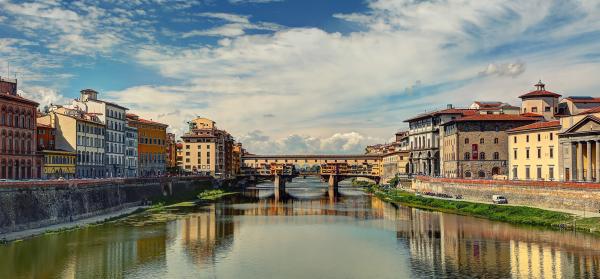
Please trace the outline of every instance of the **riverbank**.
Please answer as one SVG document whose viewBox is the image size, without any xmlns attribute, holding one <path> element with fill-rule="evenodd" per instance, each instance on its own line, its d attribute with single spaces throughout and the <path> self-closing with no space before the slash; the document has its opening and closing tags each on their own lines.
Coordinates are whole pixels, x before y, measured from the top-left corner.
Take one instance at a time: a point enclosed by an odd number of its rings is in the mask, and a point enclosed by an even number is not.
<svg viewBox="0 0 600 279">
<path fill-rule="evenodd" d="M 572 214 L 524 206 L 511 206 L 480 203 L 463 201 L 439 199 L 420 196 L 401 190 L 394 189 L 385 191 L 377 190 L 373 194 L 385 201 L 396 203 L 416 208 L 438 211 L 456 214 L 472 216 L 491 220 L 517 224 L 550 227 L 558 229 L 569 229 L 592 233 L 596 235 L 600 235 L 600 217 L 583 218 Z"/>
</svg>

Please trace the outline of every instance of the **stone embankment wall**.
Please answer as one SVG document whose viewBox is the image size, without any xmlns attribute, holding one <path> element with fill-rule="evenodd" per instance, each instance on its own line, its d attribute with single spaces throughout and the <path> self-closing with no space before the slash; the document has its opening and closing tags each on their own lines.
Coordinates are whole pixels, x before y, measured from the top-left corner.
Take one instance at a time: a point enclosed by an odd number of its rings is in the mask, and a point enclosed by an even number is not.
<svg viewBox="0 0 600 279">
<path fill-rule="evenodd" d="M 214 182 L 211 177 L 176 177 L 172 178 L 146 178 L 124 179 L 82 180 L 20 182 L 0 182 L 0 239 L 1 234 L 63 223 L 107 213 L 129 207 L 138 205 L 145 201 L 178 200 L 193 198 L 201 189 L 212 186 Z"/>
<path fill-rule="evenodd" d="M 477 201 L 491 202 L 492 195 L 502 195 L 506 197 L 510 203 L 546 208 L 566 209 L 599 212 L 600 208 L 600 184 L 590 183 L 563 182 L 547 181 L 522 181 L 500 180 L 482 180 L 439 178 L 434 178 L 419 176 L 414 179 L 412 186 L 413 191 L 426 192 L 444 193 L 452 195 L 461 195 L 466 199 Z"/>
</svg>

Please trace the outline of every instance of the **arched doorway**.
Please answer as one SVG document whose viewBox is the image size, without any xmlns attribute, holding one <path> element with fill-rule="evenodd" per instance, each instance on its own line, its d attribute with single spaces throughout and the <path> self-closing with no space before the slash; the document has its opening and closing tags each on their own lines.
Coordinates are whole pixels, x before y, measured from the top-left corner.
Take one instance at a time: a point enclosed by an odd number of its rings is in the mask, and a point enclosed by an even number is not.
<svg viewBox="0 0 600 279">
<path fill-rule="evenodd" d="M 500 173 L 500 171 L 499 167 L 493 167 L 492 170 L 492 175 L 499 175 Z"/>
</svg>

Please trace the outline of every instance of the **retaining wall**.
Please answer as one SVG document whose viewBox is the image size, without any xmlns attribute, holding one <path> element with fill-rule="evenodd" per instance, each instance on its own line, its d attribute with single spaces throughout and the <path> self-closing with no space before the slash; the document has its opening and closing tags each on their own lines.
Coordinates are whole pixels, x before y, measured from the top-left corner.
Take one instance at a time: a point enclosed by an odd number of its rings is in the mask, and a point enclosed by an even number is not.
<svg viewBox="0 0 600 279">
<path fill-rule="evenodd" d="M 561 182 L 551 181 L 523 181 L 501 180 L 482 180 L 439 178 L 435 178 L 419 176 L 414 179 L 412 186 L 413 191 L 444 193 L 452 195 L 461 195 L 466 199 L 477 201 L 491 202 L 492 195 L 502 195 L 506 197 L 510 203 L 526 205 L 537 207 L 556 208 L 599 212 L 600 208 L 600 184 L 594 183 Z"/>
<path fill-rule="evenodd" d="M 171 200 L 192 198 L 203 188 L 209 187 L 214 181 L 209 177 L 177 177 L 171 178 L 108 179 L 95 180 L 36 181 L 32 182 L 0 182 L 0 234 L 42 227 L 67 222 L 98 215 L 138 205 L 143 201 Z"/>
</svg>

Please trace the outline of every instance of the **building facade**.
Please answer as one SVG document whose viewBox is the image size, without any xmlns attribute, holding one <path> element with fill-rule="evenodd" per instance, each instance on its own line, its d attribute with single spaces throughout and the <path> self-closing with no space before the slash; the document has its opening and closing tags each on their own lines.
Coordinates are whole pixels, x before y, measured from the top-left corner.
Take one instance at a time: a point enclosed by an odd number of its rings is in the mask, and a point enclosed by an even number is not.
<svg viewBox="0 0 600 279">
<path fill-rule="evenodd" d="M 71 179 L 76 177 L 76 165 L 77 155 L 75 152 L 71 152 L 62 150 L 54 150 L 46 149 L 41 152 L 44 158 L 44 164 L 42 178 L 45 179 Z"/>
<path fill-rule="evenodd" d="M 125 129 L 125 177 L 137 177 L 139 172 L 138 167 L 138 132 L 137 128 L 129 125 L 127 125 Z"/>
<path fill-rule="evenodd" d="M 17 94 L 17 80 L 0 77 L 0 179 L 23 179 L 40 178 L 42 170 L 42 156 L 37 154 L 36 133 L 36 114 L 38 103 L 24 98 Z"/>
<path fill-rule="evenodd" d="M 167 133 L 166 148 L 166 150 L 167 170 L 172 172 L 176 172 L 177 168 L 177 144 L 175 134 L 171 133 Z"/>
<path fill-rule="evenodd" d="M 456 119 L 443 124 L 444 134 L 442 142 L 443 146 L 442 160 L 444 173 L 444 177 L 465 178 L 472 178 L 489 179 L 499 175 L 507 175 L 508 149 L 508 140 L 507 131 L 514 128 L 535 122 L 536 120 L 531 118 L 517 115 L 503 114 L 477 114 Z"/>
<path fill-rule="evenodd" d="M 596 107 L 575 115 L 560 117 L 561 130 L 558 136 L 560 148 L 559 151 L 559 162 L 560 178 L 565 181 L 575 181 L 600 182 L 600 107 Z"/>
<path fill-rule="evenodd" d="M 421 114 L 409 119 L 405 120 L 409 125 L 408 137 L 409 139 L 409 174 L 421 174 L 433 176 L 439 175 L 443 172 L 440 160 L 440 136 L 441 138 L 440 129 L 441 125 L 464 116 L 478 114 L 478 111 L 473 109 L 457 109 L 452 107 L 452 105 L 448 105 L 446 109 Z"/>
<path fill-rule="evenodd" d="M 183 170 L 186 172 L 203 174 L 221 177 L 228 177 L 233 175 L 233 151 L 234 141 L 232 136 L 227 132 L 217 128 L 215 122 L 209 119 L 199 117 L 189 122 L 189 131 L 181 137 L 183 141 L 182 146 L 182 156 Z"/>
<path fill-rule="evenodd" d="M 46 125 L 50 125 L 55 131 L 55 150 L 59 150 L 76 153 L 76 166 L 75 177 L 80 178 L 102 178 L 106 176 L 104 143 L 105 135 L 105 126 L 100 120 L 96 114 L 74 109 L 63 107 L 53 107 L 47 115 L 38 118 L 39 122 Z"/>
<path fill-rule="evenodd" d="M 106 127 L 105 140 L 105 153 L 106 177 L 121 177 L 125 175 L 126 162 L 125 161 L 125 130 L 127 125 L 126 114 L 127 108 L 114 103 L 103 101 L 98 99 L 98 92 L 92 89 L 85 89 L 80 92 L 80 98 L 73 101 L 73 106 L 90 114 L 95 114 Z"/>
<path fill-rule="evenodd" d="M 160 176 L 166 174 L 166 142 L 167 134 L 166 130 L 168 125 L 153 121 L 144 119 L 134 114 L 127 114 L 128 125 L 137 128 L 138 134 L 138 172 L 141 177 L 156 176 Z"/>
<path fill-rule="evenodd" d="M 508 153 L 509 158 L 508 165 L 510 169 L 510 173 L 509 178 L 515 180 L 546 180 L 548 181 L 559 180 L 559 173 L 558 169 L 559 165 L 559 147 L 558 134 L 561 128 L 560 121 L 551 121 L 539 122 L 515 128 L 507 131 L 508 137 Z"/>
<path fill-rule="evenodd" d="M 522 114 L 528 113 L 532 113 L 541 115 L 547 120 L 554 120 L 555 116 L 558 112 L 559 99 L 562 95 L 552 92 L 545 90 L 545 84 L 540 81 L 535 85 L 536 90 L 527 93 L 518 97 L 522 99 L 521 110 Z"/>
</svg>

